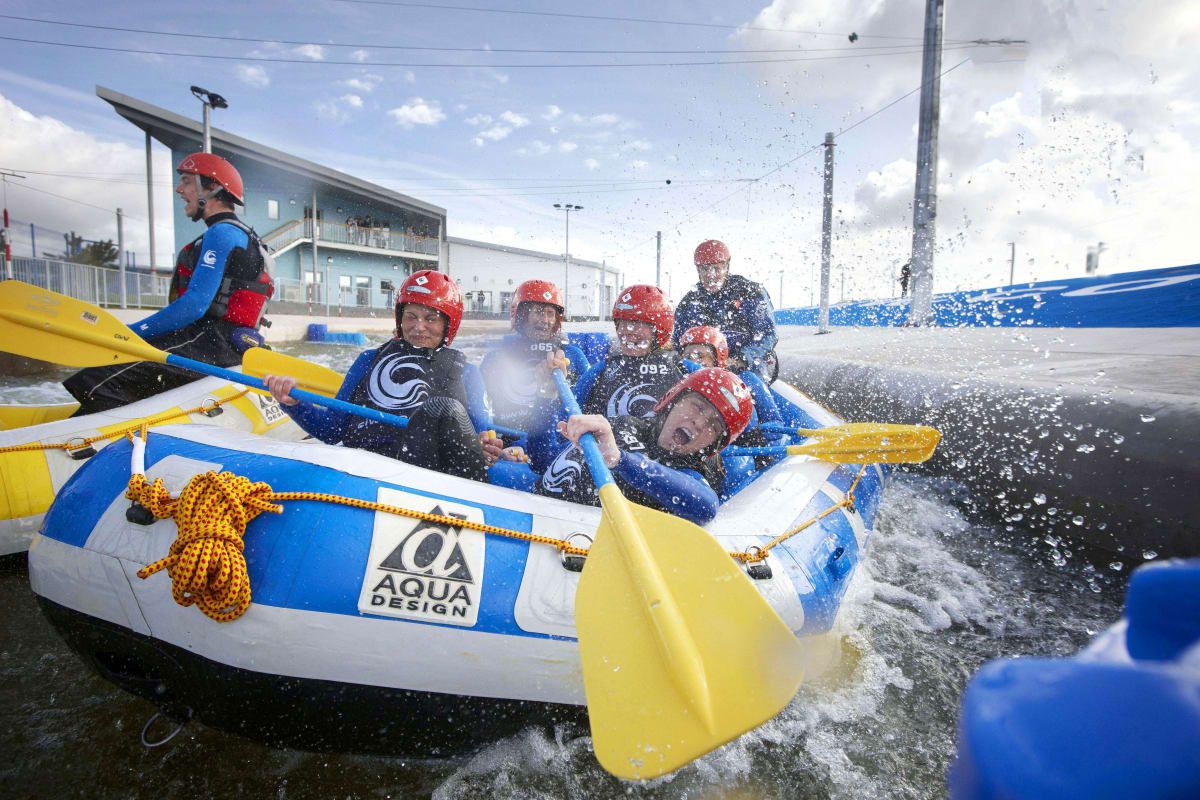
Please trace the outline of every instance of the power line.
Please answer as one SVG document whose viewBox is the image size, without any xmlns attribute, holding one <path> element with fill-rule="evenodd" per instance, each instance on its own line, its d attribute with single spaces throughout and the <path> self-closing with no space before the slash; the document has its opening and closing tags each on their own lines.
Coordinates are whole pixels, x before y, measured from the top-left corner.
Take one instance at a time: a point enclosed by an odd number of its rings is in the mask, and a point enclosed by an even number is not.
<svg viewBox="0 0 1200 800">
<path fill-rule="evenodd" d="M 849 37 L 850 32 L 819 31 L 709 23 L 681 20 L 669 20 L 629 17 L 577 14 L 568 13 L 464 6 L 457 6 L 412 2 L 402 2 L 395 0 L 331 0 L 336 2 L 382 6 L 431 9 L 441 11 L 461 11 L 500 14 L 551 17 L 597 21 L 609 21 L 648 24 L 672 25 L 727 30 L 742 30 L 823 36 Z M 894 39 L 910 41 L 924 41 L 922 36 L 903 36 L 868 34 L 857 34 L 857 38 L 873 38 Z"/>
<path fill-rule="evenodd" d="M 852 59 L 879 56 L 915 54 L 920 51 L 871 54 L 861 54 L 773 59 L 731 59 L 704 61 L 599 63 L 520 64 L 508 63 L 498 64 L 476 63 L 472 64 L 412 62 L 365 62 L 353 60 L 338 60 L 219 55 L 114 47 L 49 41 L 0 35 L 0 40 L 42 45 L 141 55 L 151 55 L 209 60 L 369 67 L 434 68 L 467 68 L 538 69 L 672 67 L 751 64 L 775 64 Z M 944 50 L 973 48 L 981 46 L 973 43 L 945 46 Z"/>
<path fill-rule="evenodd" d="M 48 190 L 38 189 L 28 185 L 20 184 L 12 184 L 21 188 L 36 192 L 103 211 L 111 214 L 115 212 L 115 208 L 107 208 L 73 198 L 47 191 Z M 124 217 L 130 220 L 142 222 L 148 221 L 125 212 Z M 174 231 L 173 226 L 166 225 L 161 223 L 156 223 L 154 227 Z"/>
<path fill-rule="evenodd" d="M 88 29 L 172 37 L 249 43 L 340 48 L 417 51 L 544 54 L 741 54 L 764 53 L 796 53 L 798 47 L 767 49 L 703 49 L 697 48 L 681 50 L 595 49 L 546 49 L 479 47 L 440 47 L 424 45 L 406 45 L 354 42 L 322 42 L 179 32 L 101 25 L 0 14 L 0 18 L 40 24 L 63 26 Z M 915 48 L 918 53 L 922 46 L 919 41 L 911 44 L 831 48 L 804 48 L 802 52 L 848 52 Z"/>
</svg>

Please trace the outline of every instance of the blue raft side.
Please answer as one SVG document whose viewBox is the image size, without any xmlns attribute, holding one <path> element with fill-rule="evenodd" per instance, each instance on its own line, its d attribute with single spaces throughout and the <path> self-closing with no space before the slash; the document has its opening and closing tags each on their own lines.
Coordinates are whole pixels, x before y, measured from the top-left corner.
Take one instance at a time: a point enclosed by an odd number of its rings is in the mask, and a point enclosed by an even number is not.
<svg viewBox="0 0 1200 800">
<path fill-rule="evenodd" d="M 370 546 L 375 512 L 326 502 L 287 501 L 282 514 L 263 513 L 250 523 L 243 541 L 254 603 L 362 617 L 357 604 Z M 379 487 L 388 484 L 297 461 L 215 447 L 151 433 L 146 450 L 147 467 L 172 454 L 220 464 L 222 469 L 268 484 L 276 491 L 321 492 L 374 501 Z M 82 548 L 105 509 L 124 491 L 129 475 L 130 445 L 124 441 L 105 447 L 66 483 L 45 517 L 42 535 Z M 519 540 L 485 533 L 485 585 L 476 625 L 469 630 L 542 638 L 560 638 L 526 632 L 516 625 L 513 614 L 530 544 Z M 486 523 L 523 532 L 531 531 L 533 516 L 454 497 L 398 487 L 418 494 L 481 508 Z M 418 624 L 439 624 L 405 619 Z"/>
<path fill-rule="evenodd" d="M 1190 665 L 1180 661 L 1185 649 L 1200 647 L 1200 559 L 1148 565 L 1135 572 L 1128 589 L 1126 644 L 1132 663 L 1073 659 L 1007 659 L 988 663 L 971 679 L 963 698 L 958 738 L 958 756 L 950 769 L 949 784 L 953 800 L 998 800 L 1002 798 L 1141 798 L 1145 800 L 1200 797 L 1200 674 L 1193 655 Z"/>
</svg>

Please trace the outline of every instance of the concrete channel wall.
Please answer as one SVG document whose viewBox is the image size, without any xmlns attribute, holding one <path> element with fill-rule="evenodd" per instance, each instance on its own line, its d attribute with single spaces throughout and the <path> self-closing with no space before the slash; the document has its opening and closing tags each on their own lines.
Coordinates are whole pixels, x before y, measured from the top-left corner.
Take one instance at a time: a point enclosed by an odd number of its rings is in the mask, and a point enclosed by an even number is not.
<svg viewBox="0 0 1200 800">
<path fill-rule="evenodd" d="M 1015 526 L 1045 531 L 1048 536 L 1078 539 L 1136 562 L 1146 554 L 1180 556 L 1200 554 L 1200 454 L 1200 329 L 969 329 L 835 328 L 831 334 L 815 336 L 813 327 L 780 326 L 781 376 L 848 419 L 933 425 L 944 433 L 938 453 L 924 468 L 965 482 L 996 517 L 1010 519 Z"/>
</svg>

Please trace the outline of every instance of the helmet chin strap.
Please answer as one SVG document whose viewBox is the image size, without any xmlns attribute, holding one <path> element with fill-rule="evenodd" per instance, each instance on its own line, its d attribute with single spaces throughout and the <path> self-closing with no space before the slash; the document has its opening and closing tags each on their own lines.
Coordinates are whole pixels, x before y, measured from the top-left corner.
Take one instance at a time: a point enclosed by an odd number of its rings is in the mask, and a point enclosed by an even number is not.
<svg viewBox="0 0 1200 800">
<path fill-rule="evenodd" d="M 191 217 L 191 221 L 201 221 L 207 201 L 217 195 L 224 188 L 218 183 L 213 189 L 204 194 L 199 174 L 192 173 L 197 196 L 197 210 Z"/>
</svg>

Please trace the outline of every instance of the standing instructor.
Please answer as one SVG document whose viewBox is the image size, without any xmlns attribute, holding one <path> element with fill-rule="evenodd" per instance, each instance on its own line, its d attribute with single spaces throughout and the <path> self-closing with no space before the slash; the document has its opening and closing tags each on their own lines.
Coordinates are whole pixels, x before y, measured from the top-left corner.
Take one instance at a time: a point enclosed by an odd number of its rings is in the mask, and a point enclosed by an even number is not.
<svg viewBox="0 0 1200 800">
<path fill-rule="evenodd" d="M 225 367 L 240 364 L 242 350 L 262 342 L 257 333 L 267 301 L 273 293 L 273 284 L 258 236 L 234 214 L 234 205 L 244 205 L 242 178 L 227 160 L 208 153 L 195 153 L 184 158 L 176 169 L 181 178 L 175 190 L 183 202 L 185 214 L 193 221 L 204 221 L 208 229 L 180 251 L 170 284 L 168 305 L 129 327 L 156 348 L 194 360 Z M 64 381 L 64 386 L 81 404 L 75 416 L 109 410 L 180 386 L 201 377 L 193 372 L 151 361 L 83 369 Z"/>
<path fill-rule="evenodd" d="M 729 368 L 737 373 L 750 368 L 770 384 L 777 372 L 777 363 L 773 350 L 778 340 L 773 319 L 773 308 L 766 290 L 759 284 L 739 275 L 730 275 L 730 251 L 723 242 L 707 239 L 696 248 L 694 257 L 699 279 L 697 286 L 688 292 L 677 307 L 674 340 L 677 347 L 683 333 L 697 326 L 713 326 L 724 333 L 729 344 Z"/>
</svg>

